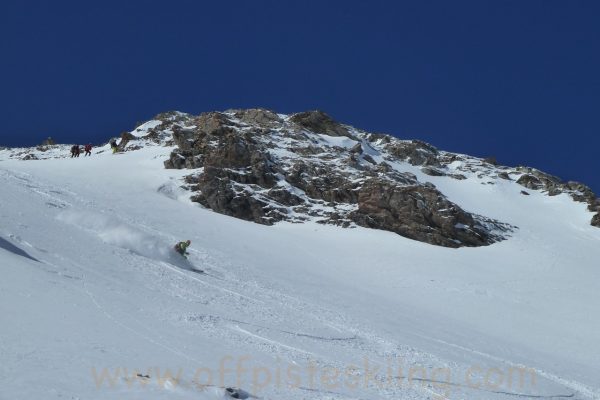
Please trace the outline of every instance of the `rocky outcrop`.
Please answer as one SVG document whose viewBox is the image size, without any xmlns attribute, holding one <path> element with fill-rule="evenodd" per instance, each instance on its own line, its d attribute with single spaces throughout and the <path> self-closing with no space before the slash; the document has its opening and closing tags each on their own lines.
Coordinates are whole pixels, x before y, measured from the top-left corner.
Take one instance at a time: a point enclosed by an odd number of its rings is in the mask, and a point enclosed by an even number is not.
<svg viewBox="0 0 600 400">
<path fill-rule="evenodd" d="M 552 196 L 562 193 L 561 188 L 566 187 L 558 177 L 542 172 L 533 168 L 525 167 L 517 167 L 517 171 L 524 173 L 516 182 L 532 190 L 544 190 L 548 191 L 548 194 Z"/>
<path fill-rule="evenodd" d="M 349 131 L 344 127 L 335 121 L 325 113 L 317 110 L 318 111 L 309 111 L 295 114 L 290 118 L 292 122 L 305 129 L 315 133 L 333 136 L 349 136 Z"/>
<path fill-rule="evenodd" d="M 526 174 L 522 176 L 517 180 L 517 183 L 527 188 L 535 190 L 541 189 L 545 186 L 544 185 L 540 179 L 532 175 Z"/>
<path fill-rule="evenodd" d="M 448 172 L 443 170 L 443 169 L 432 167 L 426 166 L 421 168 L 421 171 L 425 174 L 431 176 L 444 176 L 452 178 L 458 180 L 463 180 L 467 179 L 465 175 L 461 174 L 453 173 L 448 173 Z"/>
<path fill-rule="evenodd" d="M 421 168 L 421 170 L 424 174 L 432 176 L 444 176 L 447 174 L 446 173 L 438 169 L 430 167 L 425 167 Z"/>
<path fill-rule="evenodd" d="M 196 195 L 192 196 L 191 200 L 201 204 L 217 212 L 234 217 L 259 223 L 269 225 L 284 218 L 285 214 L 285 210 L 272 207 L 268 201 L 264 201 L 259 197 L 255 197 L 252 192 L 245 187 L 237 184 L 237 182 L 219 170 L 212 169 L 199 176 L 197 180 L 191 180 L 199 191 Z"/>
<path fill-rule="evenodd" d="M 501 223 L 470 214 L 446 199 L 433 185 L 419 182 L 414 174 L 397 170 L 384 161 L 421 163 L 439 176 L 461 175 L 442 171 L 443 165 L 435 159 L 439 153 L 434 147 L 419 141 L 402 141 L 383 136 L 377 137 L 343 126 L 321 111 L 312 111 L 284 117 L 267 110 L 252 109 L 205 113 L 173 124 L 170 119 L 159 127 L 171 131 L 173 143 L 177 147 L 165 163 L 165 168 L 189 168 L 197 171 L 186 178 L 186 187 L 194 193 L 192 200 L 219 213 L 246 220 L 269 225 L 282 220 L 300 222 L 311 219 L 323 223 L 345 226 L 361 226 L 391 231 L 410 238 L 441 246 L 452 247 L 488 245 L 502 238 L 509 229 Z M 369 141 L 383 143 L 391 151 L 382 156 L 370 146 Z"/>
<path fill-rule="evenodd" d="M 438 159 L 439 152 L 435 147 L 427 143 L 417 140 L 410 141 L 391 141 L 385 148 L 392 157 L 408 162 L 413 165 L 437 166 L 441 165 Z"/>
<path fill-rule="evenodd" d="M 600 212 L 600 201 L 589 187 L 581 183 L 572 181 L 564 182 L 559 178 L 545 173 L 536 169 L 527 167 L 518 167 L 516 170 L 524 174 L 516 181 L 519 184 L 533 190 L 540 190 L 546 193 L 550 196 L 554 196 L 562 194 L 567 194 L 576 201 L 588 204 L 588 210 L 592 212 Z M 592 220 L 591 224 L 598 227 L 597 215 L 593 217 L 597 220 Z"/>
<path fill-rule="evenodd" d="M 247 124 L 254 125 L 264 128 L 276 128 L 282 124 L 283 120 L 275 113 L 271 111 L 262 109 L 248 109 L 244 110 L 230 110 L 230 112 L 233 112 L 234 117 Z"/>
<path fill-rule="evenodd" d="M 500 172 L 499 172 L 497 176 L 502 179 L 507 180 L 512 180 L 508 173 L 504 171 Z"/>
<path fill-rule="evenodd" d="M 259 131 L 242 133 L 235 129 L 239 126 L 224 113 L 207 113 L 201 115 L 193 121 L 195 128 L 189 129 L 173 126 L 173 139 L 178 148 L 165 163 L 165 168 L 203 168 L 203 174 L 188 177 L 187 181 L 197 193 L 192 200 L 223 214 L 264 224 L 271 224 L 284 218 L 285 210 L 269 203 L 269 196 L 254 196 L 255 189 L 262 190 L 273 188 L 276 181 L 273 163 L 267 151 L 255 140 L 255 136 Z M 269 123 L 271 115 L 252 113 L 244 116 L 249 120 L 257 119 L 264 123 Z"/>
<path fill-rule="evenodd" d="M 358 197 L 358 210 L 352 213 L 353 221 L 362 226 L 391 231 L 416 240 L 447 247 L 476 246 L 487 245 L 503 238 L 498 235 L 493 235 L 475 220 L 473 216 L 445 198 L 433 185 L 421 185 L 399 186 L 385 181 L 373 180 L 366 183 L 361 187 Z"/>
<path fill-rule="evenodd" d="M 600 227 L 600 213 L 598 213 L 592 218 L 591 225 L 595 226 L 596 227 Z"/>
<path fill-rule="evenodd" d="M 133 140 L 137 140 L 137 137 L 136 137 L 129 132 L 123 132 L 120 136 L 120 141 L 117 147 L 119 152 L 121 152 L 126 151 L 128 146 L 129 142 Z"/>
</svg>

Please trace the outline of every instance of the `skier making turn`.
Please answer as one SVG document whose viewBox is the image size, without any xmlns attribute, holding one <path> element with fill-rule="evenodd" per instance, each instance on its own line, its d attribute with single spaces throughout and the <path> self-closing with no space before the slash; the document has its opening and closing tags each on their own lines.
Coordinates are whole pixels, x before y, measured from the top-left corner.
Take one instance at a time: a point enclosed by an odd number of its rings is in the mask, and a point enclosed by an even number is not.
<svg viewBox="0 0 600 400">
<path fill-rule="evenodd" d="M 176 244 L 174 248 L 178 253 L 184 257 L 190 253 L 187 252 L 187 248 L 190 246 L 191 242 L 190 240 L 186 240 L 188 241 L 183 241 Z"/>
</svg>

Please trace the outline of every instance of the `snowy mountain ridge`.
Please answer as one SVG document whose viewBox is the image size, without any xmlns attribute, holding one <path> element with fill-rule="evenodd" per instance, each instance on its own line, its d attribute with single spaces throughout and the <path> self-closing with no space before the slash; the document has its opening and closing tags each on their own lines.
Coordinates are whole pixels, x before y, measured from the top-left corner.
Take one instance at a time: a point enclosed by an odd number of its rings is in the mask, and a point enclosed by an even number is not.
<svg viewBox="0 0 600 400">
<path fill-rule="evenodd" d="M 588 203 L 588 211 L 597 213 L 592 219 L 592 225 L 600 227 L 600 201 L 589 187 L 577 182 L 563 182 L 558 178 L 532 168 L 499 166 L 495 161 L 442 151 L 426 143 L 416 140 L 402 140 L 389 135 L 370 133 L 336 122 L 320 110 L 284 116 L 261 108 L 206 113 L 196 116 L 179 112 L 164 113 L 128 132 L 121 134 L 120 151 L 135 151 L 147 146 L 177 146 L 165 164 L 166 168 L 192 170 L 182 186 L 192 192 L 191 199 L 217 212 L 267 225 L 283 220 L 293 222 L 313 221 L 347 227 L 361 226 L 392 231 L 404 236 L 432 244 L 453 247 L 488 245 L 507 238 L 519 223 L 502 221 L 465 210 L 445 196 L 432 182 L 432 176 L 460 181 L 470 179 L 484 185 L 494 185 L 500 181 L 516 182 L 512 189 L 524 195 L 530 194 L 525 189 L 538 190 L 552 197 L 566 192 L 576 201 Z M 8 157 L 26 159 L 44 159 L 67 154 L 65 146 L 40 146 L 33 152 L 27 149 L 13 150 Z"/>
<path fill-rule="evenodd" d="M 260 137 L 240 110 L 195 117 L 177 113 L 164 114 L 124 135 L 120 153 L 113 155 L 108 145 L 97 147 L 91 157 L 70 158 L 67 146 L 0 150 L 0 398 L 5 399 L 224 399 L 232 398 L 293 399 L 429 399 L 600 398 L 598 333 L 600 230 L 588 224 L 591 216 L 586 188 L 557 181 L 535 170 L 498 167 L 478 159 L 427 149 L 424 144 L 383 138 L 360 132 L 339 136 L 339 124 L 325 125 L 326 135 L 309 114 L 276 117 L 291 122 L 269 149 L 270 130 Z M 348 203 L 348 216 L 362 206 L 342 196 L 331 202 L 317 196 L 333 195 L 310 172 L 311 168 L 338 166 L 343 181 L 376 179 L 389 182 L 397 175 L 429 194 L 429 181 L 445 198 L 470 215 L 479 215 L 518 227 L 504 233 L 506 239 L 484 246 L 451 248 L 414 240 L 385 229 L 369 229 L 354 222 L 353 229 L 319 221 L 332 218 L 327 212 L 310 215 L 311 210 L 336 210 Z M 190 198 L 205 194 L 216 177 L 224 179 L 246 203 L 245 191 L 254 190 L 256 201 L 266 201 L 278 194 L 268 193 L 293 179 L 294 166 L 302 161 L 308 172 L 293 184 L 308 209 L 306 213 L 291 206 L 281 207 L 303 224 L 284 219 L 272 225 L 235 218 L 199 205 Z M 238 148 L 242 160 L 255 149 L 249 165 L 230 166 L 228 157 L 213 158 L 202 146 L 224 156 Z M 266 167 L 280 168 L 272 188 L 260 181 L 262 161 L 270 154 Z M 174 243 L 191 239 L 188 260 L 173 251 Z M 377 170 L 385 162 L 393 168 L 380 176 Z M 246 146 L 225 146 L 239 139 L 247 139 Z M 164 168 L 177 160 L 189 168 Z M 291 138 L 298 124 L 310 125 Z M 353 154 L 363 170 L 349 164 Z M 334 195 L 351 196 L 355 187 Z M 445 173 L 427 175 L 426 168 Z"/>
</svg>

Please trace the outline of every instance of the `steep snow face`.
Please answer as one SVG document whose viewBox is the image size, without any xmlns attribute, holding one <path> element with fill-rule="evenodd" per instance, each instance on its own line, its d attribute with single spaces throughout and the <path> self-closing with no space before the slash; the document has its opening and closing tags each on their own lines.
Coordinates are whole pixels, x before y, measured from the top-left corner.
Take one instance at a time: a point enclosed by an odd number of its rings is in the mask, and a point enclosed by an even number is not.
<svg viewBox="0 0 600 400">
<path fill-rule="evenodd" d="M 510 180 L 493 177 L 505 170 L 462 155 L 445 166 L 447 174 L 463 174 L 466 179 L 428 175 L 408 160 L 388 164 L 434 184 L 447 198 L 467 210 L 518 226 L 509 239 L 487 247 L 451 249 L 418 242 L 389 232 L 358 227 L 349 229 L 307 221 L 303 225 L 286 222 L 265 226 L 218 214 L 190 202 L 185 180 L 190 170 L 163 169 L 175 146 L 169 137 L 159 138 L 151 128 L 148 137 L 128 143 L 123 154 L 111 155 L 108 148 L 98 148 L 92 157 L 20 161 L 0 152 L 0 360 L 0 398 L 39 398 L 226 399 L 226 386 L 242 387 L 238 397 L 255 396 L 267 399 L 427 399 L 600 398 L 598 295 L 600 230 L 589 225 L 591 214 L 586 203 L 577 202 L 567 193 L 550 196 L 541 189 L 527 189 L 529 196 L 522 195 L 516 168 Z M 188 261 L 171 251 L 174 242 L 192 240 Z M 324 141 L 347 140 L 326 134 Z"/>
</svg>

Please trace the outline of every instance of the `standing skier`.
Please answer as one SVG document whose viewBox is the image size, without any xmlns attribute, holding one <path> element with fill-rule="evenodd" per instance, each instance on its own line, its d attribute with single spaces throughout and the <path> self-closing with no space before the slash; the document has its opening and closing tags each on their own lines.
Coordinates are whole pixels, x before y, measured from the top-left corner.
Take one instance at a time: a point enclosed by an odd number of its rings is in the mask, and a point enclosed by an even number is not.
<svg viewBox="0 0 600 400">
<path fill-rule="evenodd" d="M 84 151 L 85 149 L 85 155 L 83 156 L 91 156 L 92 147 L 91 143 L 86 144 L 88 145 L 85 145 Z"/>
<path fill-rule="evenodd" d="M 174 248 L 178 253 L 184 257 L 190 253 L 187 253 L 187 248 L 191 245 L 191 241 L 189 240 L 185 241 L 183 241 L 176 244 Z"/>
<path fill-rule="evenodd" d="M 110 142 L 110 144 L 113 154 L 117 153 L 118 149 L 118 147 L 115 139 L 112 139 Z"/>
<path fill-rule="evenodd" d="M 79 157 L 80 153 L 80 150 L 79 145 L 73 145 L 71 149 L 71 158 L 75 157 Z"/>
</svg>

